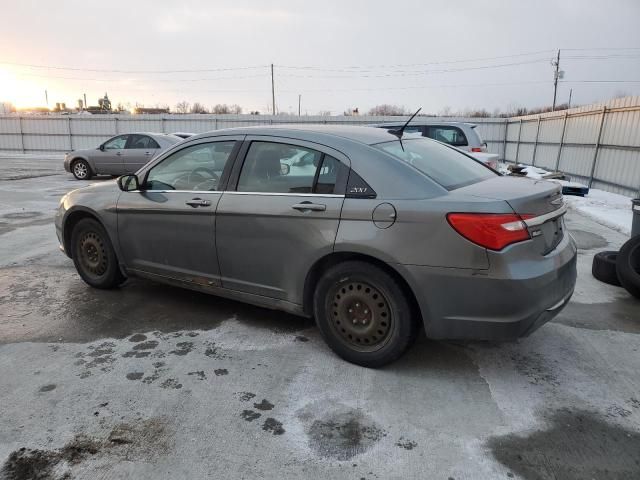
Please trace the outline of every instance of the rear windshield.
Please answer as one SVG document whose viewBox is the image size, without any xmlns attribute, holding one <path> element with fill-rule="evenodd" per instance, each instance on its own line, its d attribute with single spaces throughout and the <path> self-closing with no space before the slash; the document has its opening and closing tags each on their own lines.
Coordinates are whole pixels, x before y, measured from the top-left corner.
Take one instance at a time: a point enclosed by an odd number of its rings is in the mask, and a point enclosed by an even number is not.
<svg viewBox="0 0 640 480">
<path fill-rule="evenodd" d="M 497 176 L 497 174 L 479 162 L 463 154 L 455 149 L 426 139 L 414 138 L 401 141 L 394 141 L 377 144 L 376 147 L 411 165 L 448 190 L 453 190 Z"/>
</svg>

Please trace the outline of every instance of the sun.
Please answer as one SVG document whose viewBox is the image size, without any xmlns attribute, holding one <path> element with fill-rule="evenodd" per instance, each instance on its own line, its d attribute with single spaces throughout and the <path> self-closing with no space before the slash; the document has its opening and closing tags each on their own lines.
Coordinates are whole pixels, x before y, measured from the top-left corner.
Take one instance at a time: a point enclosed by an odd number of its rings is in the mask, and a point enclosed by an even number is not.
<svg viewBox="0 0 640 480">
<path fill-rule="evenodd" d="M 4 101 L 12 103 L 16 108 L 44 106 L 45 102 L 44 93 L 44 89 L 31 80 L 21 78 L 11 70 L 4 67 L 0 67 L 0 101 Z"/>
</svg>

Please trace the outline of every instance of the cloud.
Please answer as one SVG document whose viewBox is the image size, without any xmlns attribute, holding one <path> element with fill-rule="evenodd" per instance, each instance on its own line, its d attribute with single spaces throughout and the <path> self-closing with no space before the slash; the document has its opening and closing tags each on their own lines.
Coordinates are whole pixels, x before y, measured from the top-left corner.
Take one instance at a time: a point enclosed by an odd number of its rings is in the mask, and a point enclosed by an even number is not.
<svg viewBox="0 0 640 480">
<path fill-rule="evenodd" d="M 274 9 L 250 8 L 222 8 L 216 7 L 215 11 L 189 8 L 190 7 L 177 7 L 168 9 L 158 14 L 154 22 L 155 29 L 161 33 L 181 33 L 206 28 L 227 28 L 231 26 L 235 28 L 239 26 L 246 28 L 247 24 L 264 23 L 288 23 L 294 21 L 295 14 L 289 11 Z"/>
</svg>

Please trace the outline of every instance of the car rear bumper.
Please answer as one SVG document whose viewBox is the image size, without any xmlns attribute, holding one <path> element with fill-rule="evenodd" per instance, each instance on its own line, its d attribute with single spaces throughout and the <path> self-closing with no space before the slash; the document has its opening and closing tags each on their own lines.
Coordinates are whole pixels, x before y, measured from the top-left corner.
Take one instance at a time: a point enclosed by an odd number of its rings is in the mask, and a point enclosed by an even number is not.
<svg viewBox="0 0 640 480">
<path fill-rule="evenodd" d="M 510 340 L 529 335 L 558 314 L 571 298 L 576 282 L 576 245 L 567 233 L 555 250 L 547 255 L 534 258 L 515 252 L 507 253 L 503 264 L 485 271 L 477 270 L 413 266 L 399 266 L 404 272 L 417 298 L 423 316 L 427 337 L 438 339 Z"/>
</svg>

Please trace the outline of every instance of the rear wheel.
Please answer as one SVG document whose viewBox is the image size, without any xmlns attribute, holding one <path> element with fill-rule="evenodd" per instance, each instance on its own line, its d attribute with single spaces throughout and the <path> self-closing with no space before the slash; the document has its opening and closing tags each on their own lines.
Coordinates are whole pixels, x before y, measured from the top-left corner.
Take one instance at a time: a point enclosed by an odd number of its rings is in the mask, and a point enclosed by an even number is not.
<svg viewBox="0 0 640 480">
<path fill-rule="evenodd" d="M 116 287 L 122 283 L 125 279 L 120 270 L 115 252 L 107 233 L 100 223 L 93 219 L 86 218 L 79 221 L 73 229 L 71 240 L 71 253 L 76 268 L 80 276 L 86 283 L 95 288 L 108 289 Z"/>
<path fill-rule="evenodd" d="M 92 176 L 92 172 L 88 162 L 82 159 L 78 159 L 80 160 L 75 160 L 72 164 L 71 169 L 73 174 L 76 179 L 81 180 L 89 180 Z"/>
<path fill-rule="evenodd" d="M 349 261 L 337 265 L 329 269 L 319 281 L 314 298 L 314 311 L 317 323 L 326 342 L 335 353 L 349 362 L 368 367 L 380 367 L 396 360 L 408 349 L 415 337 L 418 323 L 413 317 L 410 303 L 401 285 L 391 276 L 381 269 L 368 263 L 357 261 Z"/>
</svg>

